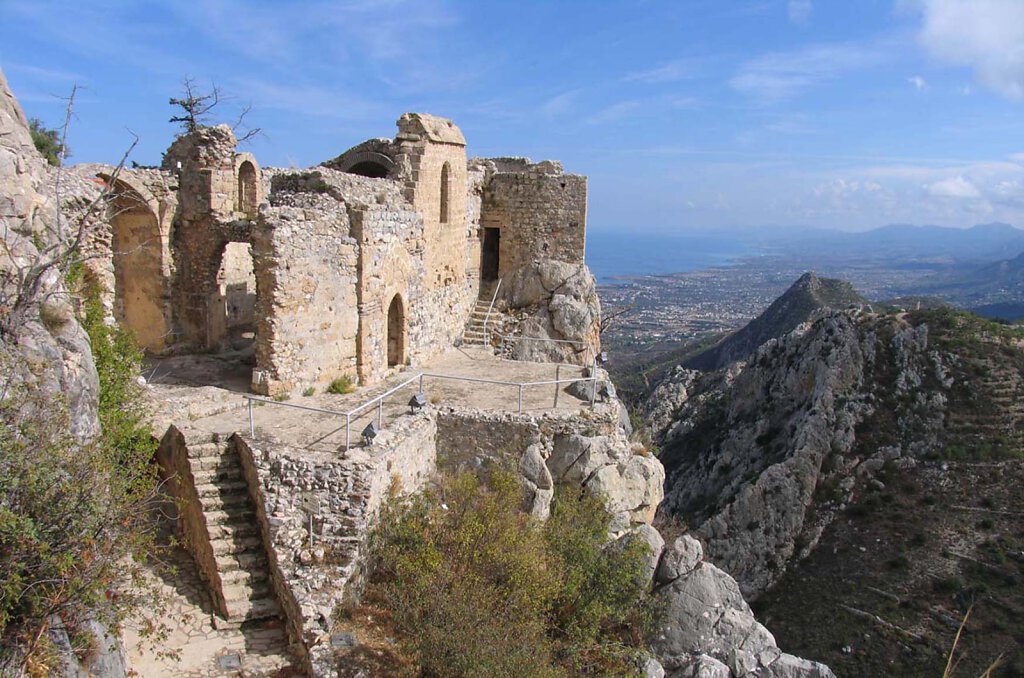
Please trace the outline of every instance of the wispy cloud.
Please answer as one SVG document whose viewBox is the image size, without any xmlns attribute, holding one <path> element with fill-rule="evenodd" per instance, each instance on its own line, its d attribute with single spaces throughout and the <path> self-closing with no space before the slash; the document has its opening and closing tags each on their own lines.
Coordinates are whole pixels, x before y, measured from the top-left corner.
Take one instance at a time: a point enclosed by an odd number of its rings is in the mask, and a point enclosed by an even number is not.
<svg viewBox="0 0 1024 678">
<path fill-rule="evenodd" d="M 731 86 L 741 93 L 764 100 L 771 101 L 789 98 L 812 86 L 835 79 L 848 72 L 874 65 L 883 60 L 883 53 L 879 45 L 842 43 L 814 45 L 794 51 L 769 53 L 743 64 L 736 75 L 730 81 Z"/>
<path fill-rule="evenodd" d="M 563 114 L 569 111 L 581 90 L 576 88 L 561 93 L 550 98 L 540 106 L 541 112 L 548 116 Z"/>
<path fill-rule="evenodd" d="M 644 102 L 640 100 L 624 100 L 607 106 L 586 118 L 585 122 L 589 124 L 603 124 L 617 122 L 629 117 L 642 110 L 644 106 Z"/>
<path fill-rule="evenodd" d="M 704 60 L 695 58 L 684 58 L 670 61 L 646 70 L 634 72 L 626 75 L 624 80 L 628 82 L 639 82 L 649 84 L 657 84 L 675 82 L 696 77 L 701 74 L 704 66 Z"/>
<path fill-rule="evenodd" d="M 907 79 L 907 82 L 913 86 L 917 91 L 923 91 L 928 88 L 928 84 L 924 78 L 918 75 L 916 75 Z"/>
</svg>

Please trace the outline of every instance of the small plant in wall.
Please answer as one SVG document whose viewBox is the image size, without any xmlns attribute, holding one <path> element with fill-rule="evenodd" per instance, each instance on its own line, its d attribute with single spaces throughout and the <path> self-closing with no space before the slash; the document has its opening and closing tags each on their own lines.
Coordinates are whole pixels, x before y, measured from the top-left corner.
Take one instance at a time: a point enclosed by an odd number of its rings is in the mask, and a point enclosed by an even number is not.
<svg viewBox="0 0 1024 678">
<path fill-rule="evenodd" d="M 342 375 L 331 382 L 327 389 L 327 392 L 333 394 L 347 394 L 355 391 L 355 385 L 351 378 L 347 375 Z"/>
<path fill-rule="evenodd" d="M 311 386 L 302 391 L 302 395 L 305 397 L 309 397 L 314 395 L 315 393 L 315 388 Z"/>
</svg>

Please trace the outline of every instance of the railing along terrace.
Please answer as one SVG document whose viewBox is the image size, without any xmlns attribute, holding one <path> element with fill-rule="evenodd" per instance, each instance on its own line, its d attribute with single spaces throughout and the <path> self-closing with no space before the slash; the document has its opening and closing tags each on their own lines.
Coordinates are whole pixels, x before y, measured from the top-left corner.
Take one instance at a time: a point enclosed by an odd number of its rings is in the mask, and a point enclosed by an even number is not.
<svg viewBox="0 0 1024 678">
<path fill-rule="evenodd" d="M 351 448 L 351 428 L 352 420 L 377 405 L 377 427 L 383 429 L 383 408 L 385 399 L 413 383 L 418 381 L 418 392 L 423 394 L 426 379 L 457 381 L 508 387 L 517 389 L 517 413 L 523 413 L 523 404 L 524 390 L 530 387 L 555 386 L 554 406 L 557 407 L 559 390 L 563 384 L 586 382 L 593 383 L 589 395 L 589 404 L 592 408 L 596 402 L 597 388 L 597 371 L 592 369 L 591 376 L 562 379 L 557 375 L 563 365 L 556 364 L 556 378 L 551 380 L 542 380 L 522 382 L 490 379 L 424 372 L 410 378 L 348 411 L 341 411 L 296 404 L 248 394 L 242 396 L 247 400 L 250 438 L 255 439 L 254 403 L 286 407 L 341 417 L 345 417 L 345 452 Z"/>
</svg>

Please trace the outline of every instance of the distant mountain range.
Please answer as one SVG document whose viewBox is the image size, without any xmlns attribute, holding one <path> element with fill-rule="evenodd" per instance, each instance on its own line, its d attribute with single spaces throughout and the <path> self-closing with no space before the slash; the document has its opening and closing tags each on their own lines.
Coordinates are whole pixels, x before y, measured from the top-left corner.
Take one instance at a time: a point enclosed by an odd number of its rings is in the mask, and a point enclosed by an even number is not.
<svg viewBox="0 0 1024 678">
<path fill-rule="evenodd" d="M 717 344 L 684 362 L 684 366 L 691 369 L 709 370 L 718 369 L 735 361 L 744 359 L 767 340 L 784 335 L 808 320 L 815 311 L 823 308 L 840 310 L 856 305 L 868 303 L 849 283 L 838 279 L 820 278 L 811 271 L 801 276 L 783 295 L 778 298 L 760 315 L 743 328 L 727 336 Z"/>
<path fill-rule="evenodd" d="M 767 249 L 795 256 L 824 260 L 901 261 L 907 266 L 915 263 L 936 264 L 957 264 L 989 262 L 1004 258 L 1010 253 L 1024 252 L 1024 231 L 1006 223 L 989 223 L 962 229 L 928 225 L 920 226 L 900 224 L 890 225 L 863 232 L 850 232 L 805 230 L 799 232 L 789 231 L 774 241 L 761 240 L 760 244 Z"/>
</svg>

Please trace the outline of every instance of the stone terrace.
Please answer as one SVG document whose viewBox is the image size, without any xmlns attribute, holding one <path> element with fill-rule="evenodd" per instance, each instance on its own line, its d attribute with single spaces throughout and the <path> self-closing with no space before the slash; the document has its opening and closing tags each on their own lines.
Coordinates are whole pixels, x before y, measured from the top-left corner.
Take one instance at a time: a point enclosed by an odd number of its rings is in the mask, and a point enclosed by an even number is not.
<svg viewBox="0 0 1024 678">
<path fill-rule="evenodd" d="M 222 364 L 216 356 L 185 356 L 162 361 L 151 386 L 151 394 L 157 405 L 158 430 L 165 424 L 188 422 L 189 429 L 225 436 L 235 432 L 248 433 L 248 417 L 245 399 L 239 394 L 212 385 L 200 388 L 188 386 L 190 374 L 211 376 Z M 496 357 L 485 347 L 464 347 L 451 351 L 421 368 L 409 368 L 395 373 L 382 384 L 343 395 L 326 393 L 292 399 L 285 403 L 342 412 L 349 411 L 421 373 L 520 383 L 583 378 L 583 367 L 506 360 Z M 253 407 L 257 438 L 269 437 L 277 442 L 318 452 L 336 452 L 345 447 L 345 417 L 319 413 L 268 403 Z M 453 406 L 495 412 L 515 412 L 518 408 L 519 388 L 511 386 L 451 380 L 428 376 L 424 380 L 424 390 L 433 407 Z M 523 413 L 571 415 L 590 404 L 566 392 L 569 384 L 561 384 L 556 402 L 555 385 L 528 386 L 523 389 Z M 384 400 L 383 428 L 410 411 L 406 403 L 418 389 L 418 382 L 414 382 Z M 351 435 L 352 447 L 357 447 L 362 429 L 378 416 L 375 405 L 352 418 Z"/>
</svg>

